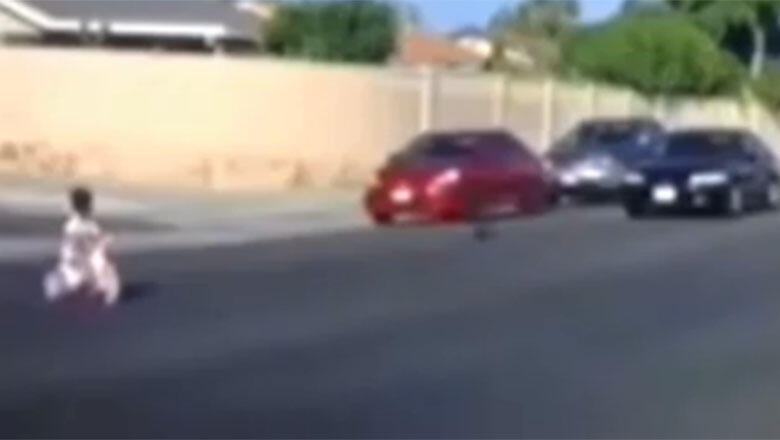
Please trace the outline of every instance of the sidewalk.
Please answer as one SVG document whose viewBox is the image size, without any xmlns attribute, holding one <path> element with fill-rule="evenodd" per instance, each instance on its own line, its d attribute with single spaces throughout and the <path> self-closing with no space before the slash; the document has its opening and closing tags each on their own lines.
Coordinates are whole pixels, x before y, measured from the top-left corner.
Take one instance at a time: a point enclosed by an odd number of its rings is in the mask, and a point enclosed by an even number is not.
<svg viewBox="0 0 780 440">
<path fill-rule="evenodd" d="M 121 224 L 117 219 L 149 223 L 150 227 L 146 231 L 132 230 L 116 230 L 118 250 L 124 252 L 147 250 L 157 248 L 207 245 L 320 234 L 364 227 L 369 224 L 362 211 L 359 192 L 344 190 L 297 191 L 293 192 L 231 195 L 153 192 L 106 187 L 95 187 L 98 218 Z M 0 259 L 40 255 L 56 246 L 56 220 L 63 217 L 68 185 L 61 182 L 35 182 L 0 178 L 0 216 L 17 216 L 24 226 L 27 218 L 47 218 L 45 230 L 34 230 L 23 237 L 13 231 L 4 231 L 0 220 Z M 42 222 L 29 222 L 31 229 L 33 224 Z"/>
</svg>

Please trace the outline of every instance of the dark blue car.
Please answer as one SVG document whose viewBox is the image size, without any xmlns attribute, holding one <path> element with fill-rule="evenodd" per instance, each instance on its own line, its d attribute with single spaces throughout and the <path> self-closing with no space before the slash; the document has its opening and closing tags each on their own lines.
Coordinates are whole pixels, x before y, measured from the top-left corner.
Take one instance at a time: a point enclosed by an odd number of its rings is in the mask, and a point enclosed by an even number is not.
<svg viewBox="0 0 780 440">
<path fill-rule="evenodd" d="M 760 208 L 775 209 L 780 203 L 780 188 L 775 157 L 767 146 L 749 131 L 733 129 L 697 129 L 669 133 L 657 156 L 642 163 L 624 177 L 622 196 L 625 212 L 633 218 L 667 210 L 707 210 L 731 216 L 738 216 L 748 209 Z"/>
<path fill-rule="evenodd" d="M 619 194 L 625 172 L 652 155 L 656 150 L 657 145 L 663 140 L 664 130 L 660 124 L 652 119 L 638 118 L 624 118 L 622 119 L 594 119 L 583 121 L 553 146 L 547 157 L 553 166 L 559 191 L 563 194 L 581 199 L 593 199 L 616 198 Z"/>
</svg>

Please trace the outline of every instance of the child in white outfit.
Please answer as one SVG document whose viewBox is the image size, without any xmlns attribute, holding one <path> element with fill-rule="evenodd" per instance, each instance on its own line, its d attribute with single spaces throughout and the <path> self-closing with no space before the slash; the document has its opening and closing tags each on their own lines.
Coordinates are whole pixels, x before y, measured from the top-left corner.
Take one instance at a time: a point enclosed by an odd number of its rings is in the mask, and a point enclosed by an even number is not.
<svg viewBox="0 0 780 440">
<path fill-rule="evenodd" d="M 46 298 L 53 301 L 63 295 L 87 288 L 94 293 L 103 294 L 106 304 L 110 305 L 116 302 L 119 294 L 118 275 L 114 267 L 107 259 L 101 246 L 106 246 L 108 239 L 92 216 L 93 197 L 90 191 L 84 188 L 75 188 L 70 195 L 70 207 L 71 213 L 63 228 L 63 236 L 58 267 L 47 276 L 44 282 Z"/>
</svg>

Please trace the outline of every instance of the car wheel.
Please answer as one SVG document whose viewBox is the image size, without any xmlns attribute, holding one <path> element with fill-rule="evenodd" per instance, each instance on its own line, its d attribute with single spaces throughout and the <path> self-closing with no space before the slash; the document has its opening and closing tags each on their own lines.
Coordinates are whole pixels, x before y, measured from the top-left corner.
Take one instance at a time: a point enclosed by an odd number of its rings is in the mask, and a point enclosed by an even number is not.
<svg viewBox="0 0 780 440">
<path fill-rule="evenodd" d="M 723 214 L 729 217 L 735 218 L 741 216 L 744 212 L 745 207 L 744 204 L 744 197 L 743 193 L 739 188 L 731 187 L 727 192 L 723 208 Z"/>
<path fill-rule="evenodd" d="M 632 202 L 624 204 L 624 209 L 627 216 L 632 219 L 637 219 L 642 218 L 647 216 L 649 211 L 648 207 L 646 203 L 638 202 Z"/>
<path fill-rule="evenodd" d="M 777 210 L 780 206 L 780 184 L 777 182 L 772 182 L 767 185 L 765 190 L 764 203 L 766 209 L 771 210 Z"/>
<path fill-rule="evenodd" d="M 394 219 L 393 215 L 388 213 L 372 213 L 372 219 L 375 224 L 381 226 L 385 226 L 389 225 L 393 223 Z"/>
<path fill-rule="evenodd" d="M 521 195 L 516 198 L 514 205 L 514 214 L 522 216 L 536 214 L 547 210 L 551 203 L 549 197 Z"/>
<path fill-rule="evenodd" d="M 547 208 L 551 210 L 562 204 L 563 200 L 562 194 L 558 190 L 553 190 L 548 193 L 547 202 Z"/>
</svg>

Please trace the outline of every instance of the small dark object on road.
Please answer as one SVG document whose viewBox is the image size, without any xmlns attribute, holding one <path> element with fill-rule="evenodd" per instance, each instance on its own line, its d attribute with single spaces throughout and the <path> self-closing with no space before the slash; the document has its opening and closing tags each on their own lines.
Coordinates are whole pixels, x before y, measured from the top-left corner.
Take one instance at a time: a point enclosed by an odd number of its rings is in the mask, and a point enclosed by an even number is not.
<svg viewBox="0 0 780 440">
<path fill-rule="evenodd" d="M 496 233 L 494 227 L 486 221 L 476 221 L 473 225 L 473 235 L 474 239 L 481 242 L 486 241 L 495 237 Z"/>
</svg>

